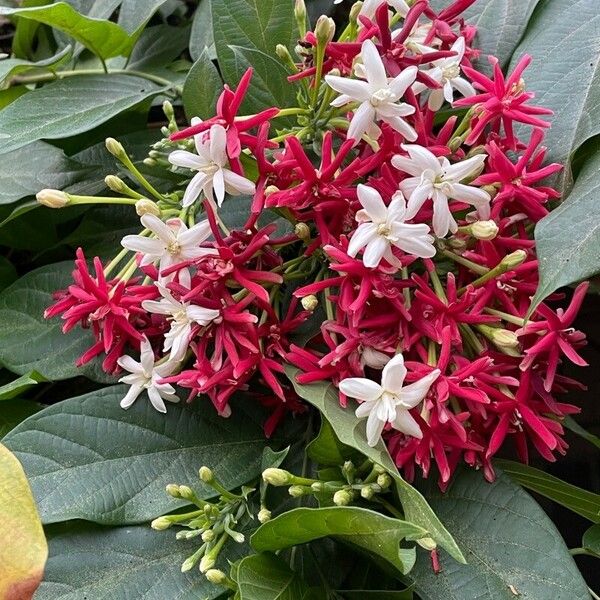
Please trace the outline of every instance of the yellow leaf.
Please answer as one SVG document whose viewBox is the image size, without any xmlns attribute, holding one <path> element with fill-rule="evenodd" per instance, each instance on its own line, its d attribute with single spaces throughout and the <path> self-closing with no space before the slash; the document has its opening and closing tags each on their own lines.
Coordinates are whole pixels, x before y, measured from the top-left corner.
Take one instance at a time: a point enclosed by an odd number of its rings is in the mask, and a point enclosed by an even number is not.
<svg viewBox="0 0 600 600">
<path fill-rule="evenodd" d="M 7 448 L 0 444 L 0 600 L 30 600 L 41 581 L 48 552 L 46 540 L 33 497 L 22 466 L 16 458 Z"/>
</svg>

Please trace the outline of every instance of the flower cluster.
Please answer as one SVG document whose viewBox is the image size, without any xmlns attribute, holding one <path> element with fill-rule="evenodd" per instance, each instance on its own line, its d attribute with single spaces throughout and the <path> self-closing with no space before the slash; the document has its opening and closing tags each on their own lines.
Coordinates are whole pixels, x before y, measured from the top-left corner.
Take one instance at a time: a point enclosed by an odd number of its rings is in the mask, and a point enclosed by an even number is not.
<svg viewBox="0 0 600 600">
<path fill-rule="evenodd" d="M 230 414 L 231 396 L 241 391 L 273 411 L 265 429 L 269 435 L 285 412 L 306 410 L 283 373 L 285 363 L 300 369 L 299 383 L 323 382 L 338 387 L 340 402 L 366 422 L 368 442 L 375 446 L 382 437 L 397 465 L 412 479 L 418 466 L 426 476 L 434 461 L 443 487 L 460 461 L 481 469 L 489 480 L 495 477 L 491 459 L 510 437 L 524 462 L 533 448 L 548 461 L 566 450 L 561 419 L 579 409 L 560 400 L 562 394 L 580 384 L 558 373 L 562 360 L 585 365 L 578 352 L 586 336 L 571 328 L 587 287 L 579 285 L 568 308 L 553 310 L 548 302 L 529 308 L 539 282 L 533 229 L 559 194 L 544 181 L 561 167 L 544 164 L 543 138 L 548 110 L 535 106 L 521 76 L 531 60 L 525 55 L 507 77 L 492 56 L 489 77 L 478 68 L 484 61 L 473 45 L 475 31 L 460 15 L 474 0 L 456 0 L 439 13 L 425 0 L 367 0 L 351 10 L 350 24 L 336 37 L 332 20 L 322 16 L 313 31 L 306 31 L 303 1 L 296 2 L 296 14 L 302 34 L 294 58 L 285 47 L 277 50 L 298 90 L 298 107 L 268 107 L 254 115 L 239 114 L 253 77 L 250 69 L 235 91 L 226 86 L 211 120 L 193 119 L 190 127 L 179 130 L 173 118 L 149 161 L 181 176 L 182 186 L 165 194 L 156 190 L 137 170 L 114 139 L 107 145 L 154 199 L 150 201 L 113 176 L 109 185 L 137 208 L 144 231 L 123 238 L 123 251 L 104 268 L 96 258 L 94 276 L 80 251 L 73 285 L 61 292 L 46 316 L 63 315 L 66 331 L 79 322 L 91 328 L 96 340 L 81 362 L 104 352 L 107 372 L 128 371 L 121 380 L 131 386 L 121 405 L 127 409 L 144 389 L 157 410 L 166 411 L 164 401 L 177 401 L 176 387 L 187 390 L 189 399 L 207 395 L 222 416 Z M 39 200 L 54 207 L 90 200 L 45 190 Z M 140 351 L 140 361 L 126 354 Z"/>
</svg>

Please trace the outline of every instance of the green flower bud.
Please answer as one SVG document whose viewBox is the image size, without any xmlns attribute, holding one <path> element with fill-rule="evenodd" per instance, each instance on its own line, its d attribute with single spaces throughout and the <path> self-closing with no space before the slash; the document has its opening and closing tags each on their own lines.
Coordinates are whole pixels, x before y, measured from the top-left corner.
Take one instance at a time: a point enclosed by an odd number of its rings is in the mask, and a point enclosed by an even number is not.
<svg viewBox="0 0 600 600">
<path fill-rule="evenodd" d="M 391 477 L 386 473 L 382 474 L 377 477 L 377 483 L 382 489 L 386 489 L 391 485 L 392 481 Z"/>
<path fill-rule="evenodd" d="M 309 295 L 301 299 L 301 304 L 304 309 L 312 313 L 317 308 L 319 303 L 318 298 L 314 295 Z"/>
<path fill-rule="evenodd" d="M 360 494 L 362 498 L 369 500 L 374 496 L 374 491 L 372 487 L 370 486 L 365 486 L 360 490 Z"/>
<path fill-rule="evenodd" d="M 527 257 L 527 253 L 523 250 L 519 249 L 506 256 L 502 259 L 501 264 L 508 269 L 511 269 L 517 267 L 525 261 Z"/>
<path fill-rule="evenodd" d="M 493 240 L 497 236 L 499 229 L 496 223 L 492 219 L 487 221 L 478 221 L 472 224 L 470 228 L 472 234 L 476 239 L 488 241 Z"/>
<path fill-rule="evenodd" d="M 205 573 L 209 570 L 213 568 L 216 563 L 216 560 L 210 554 L 206 554 L 206 555 L 202 557 L 199 567 L 200 572 Z"/>
<path fill-rule="evenodd" d="M 301 497 L 305 495 L 308 493 L 305 487 L 298 485 L 293 485 L 289 487 L 288 491 L 289 495 L 295 498 Z"/>
<path fill-rule="evenodd" d="M 299 239 L 306 242 L 311 239 L 311 234 L 309 226 L 305 223 L 296 223 L 294 230 Z"/>
<path fill-rule="evenodd" d="M 172 526 L 171 520 L 167 517 L 163 516 L 153 520 L 151 523 L 151 528 L 158 531 L 166 530 Z"/>
<path fill-rule="evenodd" d="M 138 216 L 142 216 L 146 214 L 151 214 L 155 216 L 160 217 L 161 211 L 159 207 L 156 203 L 151 200 L 147 199 L 141 199 L 136 202 L 135 206 L 136 212 Z"/>
<path fill-rule="evenodd" d="M 179 490 L 179 486 L 176 484 L 168 484 L 166 487 L 166 491 L 168 495 L 172 496 L 174 498 L 180 498 Z"/>
<path fill-rule="evenodd" d="M 214 480 L 214 475 L 211 469 L 206 466 L 202 466 L 199 471 L 199 476 L 200 480 L 207 484 L 210 483 Z"/>
<path fill-rule="evenodd" d="M 49 208 L 62 208 L 68 205 L 71 201 L 67 193 L 54 189 L 43 189 L 36 194 L 37 202 Z"/>
<path fill-rule="evenodd" d="M 228 580 L 226 574 L 221 571 L 217 569 L 209 569 L 205 574 L 206 579 L 211 583 L 217 585 L 224 585 Z"/>
<path fill-rule="evenodd" d="M 263 480 L 267 483 L 274 486 L 282 486 L 289 485 L 293 479 L 293 475 L 290 473 L 284 470 L 276 468 L 267 468 L 262 474 Z"/>
<path fill-rule="evenodd" d="M 334 37 L 336 28 L 335 23 L 331 18 L 323 14 L 317 21 L 314 32 L 318 43 L 325 45 L 332 41 Z"/>
<path fill-rule="evenodd" d="M 208 529 L 202 533 L 202 540 L 205 542 L 210 542 L 214 540 L 215 536 L 214 532 L 212 529 Z"/>
<path fill-rule="evenodd" d="M 272 514 L 271 511 L 264 507 L 259 511 L 259 512 L 257 517 L 259 522 L 263 524 L 267 522 L 271 519 Z"/>
<path fill-rule="evenodd" d="M 106 148 L 114 157 L 120 158 L 126 155 L 123 145 L 114 138 L 108 137 L 105 142 Z"/>
<path fill-rule="evenodd" d="M 333 501 L 335 505 L 340 506 L 345 506 L 349 505 L 352 501 L 352 494 L 346 490 L 338 490 L 333 497 Z"/>
</svg>

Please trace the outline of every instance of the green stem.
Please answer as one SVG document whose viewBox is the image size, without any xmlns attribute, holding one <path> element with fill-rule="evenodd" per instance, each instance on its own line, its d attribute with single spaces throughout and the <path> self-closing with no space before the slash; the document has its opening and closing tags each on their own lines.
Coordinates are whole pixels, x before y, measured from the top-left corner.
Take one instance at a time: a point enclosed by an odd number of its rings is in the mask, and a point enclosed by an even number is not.
<svg viewBox="0 0 600 600">
<path fill-rule="evenodd" d="M 135 205 L 138 200 L 131 198 L 96 197 L 94 196 L 77 196 L 68 194 L 69 198 L 69 205 L 107 204 L 118 205 Z"/>
<path fill-rule="evenodd" d="M 475 273 L 479 275 L 484 275 L 488 273 L 489 269 L 473 262 L 455 253 L 448 250 L 442 250 L 442 254 L 448 258 L 461 265 L 467 268 Z"/>
</svg>

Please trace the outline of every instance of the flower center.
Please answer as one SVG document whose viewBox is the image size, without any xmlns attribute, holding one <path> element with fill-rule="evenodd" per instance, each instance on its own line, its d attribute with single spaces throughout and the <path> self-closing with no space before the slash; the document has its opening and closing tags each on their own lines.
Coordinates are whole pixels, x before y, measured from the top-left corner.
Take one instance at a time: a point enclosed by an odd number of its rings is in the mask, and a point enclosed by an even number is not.
<svg viewBox="0 0 600 600">
<path fill-rule="evenodd" d="M 381 223 L 383 224 L 378 225 L 377 232 L 378 235 L 385 237 L 387 237 L 391 234 L 391 230 L 390 226 L 386 223 Z"/>
<path fill-rule="evenodd" d="M 459 77 L 460 73 L 460 67 L 458 63 L 454 63 L 442 69 L 442 74 L 443 78 L 447 81 Z"/>
<path fill-rule="evenodd" d="M 178 241 L 172 241 L 167 245 L 166 249 L 171 255 L 176 256 L 180 254 L 181 250 L 181 246 Z"/>
<path fill-rule="evenodd" d="M 394 94 L 388 89 L 381 89 L 373 93 L 370 100 L 371 104 L 375 107 L 388 103 L 393 102 L 395 98 Z"/>
</svg>

